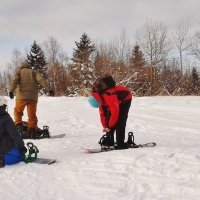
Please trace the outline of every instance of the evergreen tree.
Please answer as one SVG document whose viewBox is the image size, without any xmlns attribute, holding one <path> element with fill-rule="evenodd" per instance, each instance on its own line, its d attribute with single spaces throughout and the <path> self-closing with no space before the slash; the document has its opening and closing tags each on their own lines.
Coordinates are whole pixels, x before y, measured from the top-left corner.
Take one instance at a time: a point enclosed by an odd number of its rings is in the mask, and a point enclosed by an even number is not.
<svg viewBox="0 0 200 200">
<path fill-rule="evenodd" d="M 139 45 L 135 45 L 132 51 L 132 53 L 130 59 L 130 66 L 127 85 L 128 86 L 138 95 L 142 96 L 143 95 L 147 92 L 148 88 L 149 82 L 148 78 L 146 74 L 147 74 L 148 69 L 144 67 L 145 65 L 145 61 L 144 56 L 141 50 Z"/>
<path fill-rule="evenodd" d="M 193 93 L 197 93 L 199 89 L 199 76 L 197 71 L 195 67 L 193 67 L 192 72 L 192 76 L 191 74 L 192 78 L 191 85 L 192 89 L 191 87 Z"/>
<path fill-rule="evenodd" d="M 140 47 L 141 46 L 137 45 L 136 46 L 135 45 L 132 53 L 132 56 L 130 60 L 131 66 L 131 68 L 136 69 L 143 67 L 145 64 L 144 56 L 141 50 L 140 51 Z"/>
<path fill-rule="evenodd" d="M 95 70 L 95 74 L 98 78 L 99 77 L 105 74 L 106 72 L 104 65 L 104 59 L 102 55 L 101 57 L 99 53 L 97 50 L 96 55 L 94 61 Z"/>
<path fill-rule="evenodd" d="M 74 48 L 73 58 L 72 59 L 74 63 L 84 64 L 88 63 L 90 56 L 95 50 L 95 46 L 92 42 L 89 36 L 85 33 L 83 33 L 83 35 L 81 37 L 79 42 L 75 42 L 76 46 L 76 48 Z"/>
<path fill-rule="evenodd" d="M 47 64 L 45 56 L 43 51 L 40 46 L 35 42 L 37 41 L 34 41 L 33 45 L 32 43 L 30 54 L 27 55 L 27 60 L 30 65 L 32 68 L 33 69 L 37 71 L 46 78 L 47 76 Z"/>
<path fill-rule="evenodd" d="M 192 72 L 192 80 L 195 85 L 199 80 L 199 76 L 195 67 L 193 67 Z"/>
<path fill-rule="evenodd" d="M 90 59 L 91 55 L 95 50 L 95 46 L 87 34 L 83 33 L 83 35 L 81 37 L 79 42 L 75 42 L 76 46 L 76 48 L 74 50 L 73 57 L 72 59 L 73 63 L 71 67 L 71 72 L 70 74 L 72 83 L 69 90 L 71 90 L 71 94 L 77 93 L 81 94 L 81 90 L 90 89 L 94 79 L 94 65 Z M 77 91 L 72 91 L 75 90 Z"/>
</svg>

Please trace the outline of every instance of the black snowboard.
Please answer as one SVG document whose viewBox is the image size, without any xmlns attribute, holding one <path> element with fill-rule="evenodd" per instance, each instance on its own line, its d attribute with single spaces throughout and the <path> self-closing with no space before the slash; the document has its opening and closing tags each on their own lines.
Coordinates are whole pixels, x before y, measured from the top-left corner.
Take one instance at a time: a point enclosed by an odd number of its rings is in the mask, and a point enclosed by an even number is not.
<svg viewBox="0 0 200 200">
<path fill-rule="evenodd" d="M 107 152 L 117 150 L 113 148 L 111 149 L 107 149 L 97 148 L 91 149 L 93 148 L 81 148 L 87 153 L 96 153 Z M 140 148 L 155 147 L 156 145 L 156 143 L 152 142 L 150 143 L 135 145 L 134 146 L 127 148 L 130 149 Z M 122 149 L 125 150 L 127 149 Z"/>
<path fill-rule="evenodd" d="M 65 137 L 65 134 L 61 134 L 53 136 L 51 136 L 49 130 L 49 126 L 43 126 L 43 129 L 42 129 L 38 127 L 36 131 L 37 131 L 37 135 L 35 139 L 39 139 L 50 138 L 54 139 L 55 138 L 61 138 Z M 23 139 L 33 139 L 30 136 L 29 132 L 28 134 L 28 123 L 25 121 L 23 121 L 22 126 L 17 126 L 17 130 L 19 134 L 20 134 Z"/>
<path fill-rule="evenodd" d="M 51 135 L 50 139 L 56 139 L 63 138 L 67 135 L 65 134 L 59 134 L 57 135 Z"/>
</svg>

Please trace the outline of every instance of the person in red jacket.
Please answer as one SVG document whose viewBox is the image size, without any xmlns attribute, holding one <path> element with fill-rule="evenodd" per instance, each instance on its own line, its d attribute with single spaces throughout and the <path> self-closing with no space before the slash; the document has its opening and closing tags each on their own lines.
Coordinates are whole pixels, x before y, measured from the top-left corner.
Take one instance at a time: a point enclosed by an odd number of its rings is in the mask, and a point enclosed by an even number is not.
<svg viewBox="0 0 200 200">
<path fill-rule="evenodd" d="M 101 121 L 103 128 L 103 132 L 107 132 L 107 136 L 105 140 L 103 145 L 108 146 L 114 146 L 114 133 L 116 130 L 116 140 L 117 146 L 114 148 L 118 149 L 122 149 L 127 148 L 126 144 L 124 142 L 125 138 L 125 134 L 126 124 L 128 116 L 130 105 L 131 107 L 132 95 L 128 88 L 119 85 L 117 86 L 116 87 L 116 83 L 112 77 L 113 76 L 104 76 L 104 77 L 97 79 L 93 86 L 93 91 L 92 96 L 89 100 L 90 104 L 94 107 L 99 107 Z M 96 105 L 92 104 L 93 101 L 93 104 L 96 100 Z"/>
</svg>

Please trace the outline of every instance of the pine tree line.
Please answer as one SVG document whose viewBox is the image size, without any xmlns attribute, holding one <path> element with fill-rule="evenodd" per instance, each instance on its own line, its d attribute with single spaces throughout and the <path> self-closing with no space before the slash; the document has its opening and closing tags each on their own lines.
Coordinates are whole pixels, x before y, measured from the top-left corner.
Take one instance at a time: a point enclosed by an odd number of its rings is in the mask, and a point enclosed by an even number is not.
<svg viewBox="0 0 200 200">
<path fill-rule="evenodd" d="M 0 83 L 1 89 L 0 93 L 7 93 L 10 81 L 13 74 L 17 67 L 19 67 L 22 60 L 26 60 L 33 69 L 40 72 L 43 76 L 49 80 L 57 95 L 73 96 L 82 95 L 88 96 L 91 91 L 91 86 L 96 78 L 110 73 L 115 79 L 118 84 L 122 84 L 128 86 L 136 96 L 165 95 L 200 95 L 200 83 L 199 74 L 196 65 L 190 65 L 190 70 L 184 66 L 183 55 L 186 51 L 190 52 L 190 55 L 197 58 L 198 50 L 195 46 L 197 43 L 189 45 L 185 43 L 184 51 L 181 52 L 182 57 L 173 56 L 169 56 L 170 47 L 166 30 L 166 27 L 162 24 L 153 24 L 149 23 L 140 30 L 136 45 L 132 46 L 129 41 L 125 32 L 122 32 L 119 39 L 107 43 L 103 42 L 96 43 L 84 32 L 78 41 L 75 42 L 75 47 L 71 58 L 64 52 L 60 44 L 52 37 L 40 45 L 34 41 L 27 56 L 24 58 L 16 52 L 13 60 L 5 71 L 0 74 Z M 195 34 L 196 41 L 199 34 Z M 177 37 L 176 44 L 178 44 Z M 200 45 L 200 36 L 199 43 Z"/>
</svg>

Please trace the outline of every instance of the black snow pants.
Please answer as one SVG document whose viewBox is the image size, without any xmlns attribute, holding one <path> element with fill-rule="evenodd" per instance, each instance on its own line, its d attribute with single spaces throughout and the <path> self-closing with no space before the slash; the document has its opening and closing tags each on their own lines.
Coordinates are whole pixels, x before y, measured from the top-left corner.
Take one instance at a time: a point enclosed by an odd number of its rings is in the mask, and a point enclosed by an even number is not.
<svg viewBox="0 0 200 200">
<path fill-rule="evenodd" d="M 129 111 L 131 104 L 131 100 L 128 101 L 124 103 L 121 103 L 119 107 L 119 116 L 118 121 L 115 127 L 110 129 L 112 130 L 108 133 L 108 135 L 109 133 L 114 141 L 114 134 L 116 130 L 116 140 L 117 146 L 121 147 L 122 146 L 124 145 L 125 135 L 126 124 L 128 116 Z"/>
</svg>

